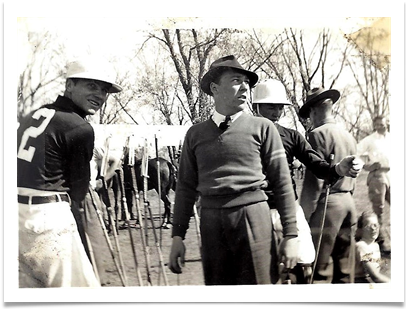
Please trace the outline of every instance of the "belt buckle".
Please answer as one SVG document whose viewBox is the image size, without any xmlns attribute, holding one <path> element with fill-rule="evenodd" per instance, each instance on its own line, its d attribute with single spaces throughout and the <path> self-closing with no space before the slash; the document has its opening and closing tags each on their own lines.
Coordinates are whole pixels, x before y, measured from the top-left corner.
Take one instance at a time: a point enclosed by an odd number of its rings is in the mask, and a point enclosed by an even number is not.
<svg viewBox="0 0 408 309">
<path fill-rule="evenodd" d="M 70 201 L 69 197 L 67 193 L 57 193 L 51 196 L 48 197 L 51 198 L 51 197 L 55 199 L 56 200 L 49 201 L 52 202 L 70 202 Z"/>
<path fill-rule="evenodd" d="M 69 193 L 60 193 L 62 194 L 58 194 L 59 198 L 59 201 L 62 202 L 66 202 L 70 203 L 70 198 L 68 194 Z"/>
</svg>

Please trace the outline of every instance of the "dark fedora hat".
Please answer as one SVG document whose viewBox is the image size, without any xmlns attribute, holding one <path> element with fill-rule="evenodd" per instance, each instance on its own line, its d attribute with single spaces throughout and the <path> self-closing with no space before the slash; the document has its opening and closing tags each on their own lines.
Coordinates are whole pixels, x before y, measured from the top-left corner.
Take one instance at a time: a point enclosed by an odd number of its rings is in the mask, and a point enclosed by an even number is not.
<svg viewBox="0 0 408 309">
<path fill-rule="evenodd" d="M 331 99 L 333 103 L 336 103 L 340 97 L 340 92 L 337 90 L 333 89 L 327 90 L 323 90 L 325 89 L 321 87 L 317 87 L 312 89 L 308 91 L 305 104 L 300 108 L 299 112 L 299 116 L 303 118 L 307 118 L 308 117 L 310 112 L 310 108 L 317 103 L 325 99 Z"/>
<path fill-rule="evenodd" d="M 212 92 L 210 90 L 210 84 L 227 68 L 231 68 L 235 70 L 239 71 L 244 74 L 250 79 L 249 84 L 251 88 L 257 83 L 258 79 L 258 75 L 255 73 L 244 69 L 239 63 L 233 55 L 229 55 L 221 58 L 213 62 L 210 67 L 208 71 L 201 80 L 200 85 L 201 89 L 208 95 L 212 95 Z"/>
</svg>

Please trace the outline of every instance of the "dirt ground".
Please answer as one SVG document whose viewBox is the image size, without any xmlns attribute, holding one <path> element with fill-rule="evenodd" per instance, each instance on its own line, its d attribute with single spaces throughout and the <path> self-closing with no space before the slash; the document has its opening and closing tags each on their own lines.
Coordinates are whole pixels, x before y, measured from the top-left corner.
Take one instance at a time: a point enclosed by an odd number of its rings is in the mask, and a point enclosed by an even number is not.
<svg viewBox="0 0 408 309">
<path fill-rule="evenodd" d="M 193 216 L 191 219 L 190 226 L 185 240 L 186 250 L 186 259 L 185 266 L 182 274 L 178 275 L 174 274 L 169 270 L 167 265 L 169 257 L 171 244 L 171 226 L 167 229 L 161 227 L 161 219 L 158 214 L 163 212 L 163 202 L 160 206 L 161 211 L 159 213 L 159 208 L 158 197 L 155 191 L 151 189 L 148 193 L 149 204 L 153 214 L 153 223 L 155 227 L 153 231 L 151 219 L 148 216 L 148 222 L 143 221 L 144 228 L 142 229 L 139 224 L 129 230 L 128 228 L 118 230 L 118 236 L 119 246 L 127 280 L 127 286 L 146 286 L 150 285 L 155 286 L 204 285 L 197 231 L 196 224 Z M 119 286 L 123 286 L 122 282 L 112 258 L 110 258 L 111 262 L 107 270 L 107 276 L 108 280 L 105 285 L 106 287 Z M 109 237 L 114 248 L 116 250 L 114 234 L 110 233 Z M 132 236 L 136 251 L 136 259 L 132 249 L 130 232 Z M 143 243 L 142 238 L 144 234 L 147 251 L 143 250 Z M 144 213 L 144 208 L 143 198 L 140 201 L 141 212 Z M 174 202 L 174 192 L 170 191 L 170 200 Z M 115 253 L 119 266 L 120 264 L 119 254 Z M 150 265 L 148 273 L 146 266 L 146 259 Z M 142 279 L 142 284 L 138 281 L 139 275 Z M 139 274 L 136 269 L 136 261 L 138 265 Z M 125 222 L 120 221 L 119 227 Z M 150 278 L 150 284 L 148 280 L 148 274 Z M 136 221 L 131 221 L 132 225 Z"/>
<path fill-rule="evenodd" d="M 163 204 L 161 203 L 159 212 L 159 205 L 156 191 L 152 190 L 147 193 L 153 215 L 154 230 L 150 218 L 146 229 L 141 229 L 139 225 L 130 229 L 126 229 L 120 230 L 117 238 L 120 250 L 120 255 L 115 253 L 118 266 L 123 263 L 126 280 L 126 286 L 146 286 L 150 284 L 147 279 L 149 272 L 150 280 L 151 286 L 161 286 L 204 285 L 203 275 L 200 255 L 196 223 L 193 216 L 190 220 L 190 227 L 187 233 L 185 241 L 186 249 L 186 262 L 182 274 L 178 275 L 174 274 L 168 269 L 167 264 L 169 256 L 171 243 L 171 229 L 160 228 L 161 223 L 159 216 L 163 209 Z M 358 178 L 354 197 L 359 215 L 364 210 L 371 207 L 367 194 L 366 179 L 368 173 L 362 172 Z M 107 271 L 107 281 L 105 286 L 109 287 L 124 286 L 109 251 L 106 254 L 109 261 Z M 391 258 L 384 258 L 383 272 L 390 276 L 391 264 Z M 142 235 L 145 235 L 147 252 L 146 255 L 142 245 Z M 136 260 L 135 259 L 129 233 L 131 233 L 136 251 Z M 112 232 L 109 237 L 113 246 L 116 251 L 115 240 Z M 298 192 L 300 192 L 302 183 L 302 179 L 297 179 L 298 187 Z M 387 221 L 389 222 L 389 204 L 385 209 Z M 174 201 L 174 192 L 171 190 L 170 201 Z M 146 269 L 146 259 L 149 261 L 150 267 Z M 143 207 L 143 199 L 139 204 Z M 138 279 L 139 275 L 142 279 L 140 283 Z M 136 262 L 137 261 L 139 272 L 136 268 Z M 124 224 L 121 221 L 119 225 Z"/>
</svg>

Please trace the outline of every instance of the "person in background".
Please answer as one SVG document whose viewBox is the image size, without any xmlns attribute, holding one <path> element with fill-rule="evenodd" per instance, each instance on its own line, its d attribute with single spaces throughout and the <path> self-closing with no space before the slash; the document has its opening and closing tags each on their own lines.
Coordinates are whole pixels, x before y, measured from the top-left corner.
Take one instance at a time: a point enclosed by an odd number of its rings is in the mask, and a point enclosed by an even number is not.
<svg viewBox="0 0 408 309">
<path fill-rule="evenodd" d="M 278 122 L 281 118 L 285 106 L 291 105 L 287 98 L 285 87 L 280 81 L 272 79 L 260 81 L 256 86 L 253 95 L 253 109 L 257 115 L 264 117 L 272 121 L 275 125 L 282 140 L 288 165 L 290 168 L 296 158 L 309 169 L 319 178 L 335 181 L 341 177 L 347 176 L 356 178 L 361 168 L 361 162 L 354 156 L 347 156 L 338 163 L 331 167 L 329 163 L 322 159 L 319 155 L 298 131 L 281 126 Z M 297 283 L 307 283 L 308 278 L 311 274 L 311 264 L 314 260 L 315 256 L 315 249 L 312 240 L 309 226 L 305 218 L 302 207 L 297 202 L 297 214 L 299 250 L 298 264 L 294 270 L 297 275 L 296 278 Z M 275 223 L 274 228 L 277 233 L 281 232 L 281 227 L 273 192 L 267 192 L 268 198 L 268 203 Z M 292 183 L 294 192 L 296 199 L 298 198 L 295 181 L 292 176 Z M 296 282 L 293 278 L 291 282 Z"/>
<path fill-rule="evenodd" d="M 250 90 L 259 79 L 256 73 L 244 69 L 233 55 L 215 60 L 200 82 L 201 90 L 214 98 L 215 110 L 210 119 L 192 126 L 188 131 L 184 140 L 180 162 L 173 217 L 172 244 L 169 260 L 169 269 L 175 273 L 180 273 L 185 259 L 185 247 L 183 242 L 196 199 L 200 195 L 201 213 L 200 225 L 202 244 L 201 248 L 205 285 L 234 285 L 271 284 L 271 262 L 278 257 L 272 255 L 272 222 L 266 194 L 262 188 L 268 183 L 276 197 L 276 205 L 281 217 L 283 228 L 283 239 L 280 252 L 281 260 L 286 268 L 291 269 L 296 265 L 297 251 L 296 204 L 282 142 L 274 125 L 269 120 L 257 117 L 244 112 L 250 99 Z"/>
<path fill-rule="evenodd" d="M 17 131 L 17 175 L 19 218 L 19 284 L 20 288 L 49 287 L 96 287 L 100 286 L 84 248 L 78 231 L 76 218 L 80 217 L 81 207 L 89 186 L 90 176 L 90 161 L 92 157 L 94 144 L 94 130 L 84 117 L 95 114 L 106 101 L 109 93 L 119 92 L 122 88 L 115 82 L 115 76 L 109 64 L 94 58 L 75 61 L 68 64 L 64 95 L 58 97 L 54 103 L 42 107 L 32 112 L 23 119 Z"/>
<path fill-rule="evenodd" d="M 314 244 L 319 250 L 316 260 L 313 283 L 344 283 L 349 282 L 350 277 L 348 264 L 350 243 L 354 235 L 357 218 L 355 204 L 352 196 L 355 186 L 355 178 L 349 177 L 341 177 L 331 185 L 329 194 L 326 201 L 326 190 L 323 190 L 323 181 L 318 178 L 307 168 L 300 197 L 300 204 L 303 208 L 310 227 Z M 336 166 L 344 157 L 356 156 L 357 152 L 356 141 L 349 132 L 337 125 L 333 117 L 332 110 L 333 106 L 340 97 L 340 92 L 334 89 L 328 90 L 318 87 L 310 90 L 307 94 L 306 103 L 299 109 L 299 116 L 305 118 L 310 117 L 313 127 L 309 135 L 309 143 L 322 159 Z M 321 233 L 321 225 L 325 225 Z"/>
<path fill-rule="evenodd" d="M 382 253 L 388 255 L 391 251 L 390 238 L 384 221 L 384 208 L 386 200 L 390 204 L 390 178 L 389 174 L 390 168 L 389 157 L 391 149 L 392 149 L 390 135 L 385 117 L 381 116 L 378 116 L 373 119 L 373 125 L 375 132 L 361 140 L 358 145 L 358 153 L 365 163 L 364 169 L 370 172 L 367 177 L 368 194 L 371 202 L 373 210 L 377 215 L 381 226 L 380 233 L 378 240 Z"/>
<path fill-rule="evenodd" d="M 390 282 L 390 278 L 381 272 L 381 268 L 382 262 L 380 248 L 376 240 L 379 235 L 380 225 L 378 217 L 374 211 L 364 211 L 358 219 L 358 227 L 356 235 L 357 242 L 356 245 L 356 253 L 355 276 L 355 283 L 385 283 Z"/>
<path fill-rule="evenodd" d="M 123 156 L 123 175 L 125 191 L 126 201 L 126 206 L 131 220 L 135 220 L 135 226 L 139 223 L 139 219 L 137 216 L 136 205 L 134 205 L 134 199 L 133 197 L 135 193 L 135 186 L 137 187 L 137 182 L 132 177 L 132 169 L 135 170 L 135 165 L 137 162 L 136 156 L 134 156 L 134 161 L 132 166 L 129 166 L 129 155 L 128 150 Z M 121 219 L 125 221 L 124 209 L 121 209 Z M 138 191 L 142 190 L 144 188 L 137 188 Z M 122 226 L 126 227 L 126 223 Z"/>
</svg>

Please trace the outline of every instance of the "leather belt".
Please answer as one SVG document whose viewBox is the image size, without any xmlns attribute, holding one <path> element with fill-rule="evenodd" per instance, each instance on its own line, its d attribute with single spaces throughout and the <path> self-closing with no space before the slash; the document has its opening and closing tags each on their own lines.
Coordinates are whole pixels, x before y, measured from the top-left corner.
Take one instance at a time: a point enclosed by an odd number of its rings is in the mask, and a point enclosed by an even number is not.
<svg viewBox="0 0 408 309">
<path fill-rule="evenodd" d="M 63 201 L 66 202 L 70 202 L 70 198 L 68 194 L 67 193 L 64 193 L 60 194 L 55 194 L 47 196 L 28 196 L 18 195 L 18 203 L 26 204 L 30 204 L 30 198 L 31 200 L 31 204 L 43 204 L 48 203 L 59 202 Z"/>
</svg>

